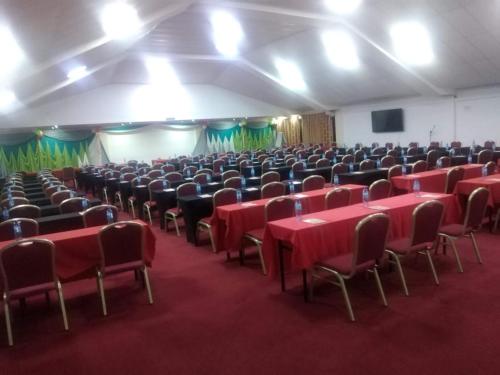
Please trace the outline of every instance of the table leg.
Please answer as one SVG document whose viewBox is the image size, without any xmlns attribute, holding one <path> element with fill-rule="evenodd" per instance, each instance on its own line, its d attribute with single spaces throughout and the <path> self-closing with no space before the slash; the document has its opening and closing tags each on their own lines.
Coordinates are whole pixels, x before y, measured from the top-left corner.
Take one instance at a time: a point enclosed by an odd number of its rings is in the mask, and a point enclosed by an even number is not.
<svg viewBox="0 0 500 375">
<path fill-rule="evenodd" d="M 283 293 L 286 289 L 285 279 L 284 260 L 283 245 L 282 247 L 281 242 L 279 242 L 278 250 L 279 252 L 279 266 L 280 270 L 281 288 L 281 289 Z"/>
<path fill-rule="evenodd" d="M 303 292 L 304 302 L 306 302 L 306 304 L 309 300 L 308 288 L 307 271 L 308 270 L 304 269 L 302 270 L 303 284 Z"/>
</svg>

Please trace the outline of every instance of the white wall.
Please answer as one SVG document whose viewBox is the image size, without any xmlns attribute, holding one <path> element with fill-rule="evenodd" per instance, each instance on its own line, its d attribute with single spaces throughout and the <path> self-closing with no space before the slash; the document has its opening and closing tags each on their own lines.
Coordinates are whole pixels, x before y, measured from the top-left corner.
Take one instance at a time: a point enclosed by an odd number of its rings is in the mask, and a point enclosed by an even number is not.
<svg viewBox="0 0 500 375">
<path fill-rule="evenodd" d="M 118 134 L 98 133 L 109 160 L 118 163 L 124 161 L 133 160 L 143 161 L 149 163 L 154 159 L 172 157 L 183 154 L 187 155 L 192 153 L 198 139 L 200 130 L 189 130 L 181 131 L 177 130 L 147 129 L 148 130 L 125 134 Z"/>
<path fill-rule="evenodd" d="M 473 140 L 480 145 L 486 140 L 493 139 L 500 143 L 500 88 L 485 88 L 475 90 L 465 90 L 457 93 L 457 97 L 443 97 L 413 98 L 396 101 L 381 102 L 374 104 L 350 106 L 342 108 L 336 114 L 337 134 L 338 142 L 350 145 L 358 142 L 369 144 L 374 141 L 381 143 L 390 142 L 406 145 L 413 140 L 422 144 L 429 145 L 429 131 L 436 125 L 431 141 L 442 141 L 446 144 L 456 139 L 467 145 L 471 144 Z M 394 133 L 373 133 L 371 125 L 371 111 L 403 107 L 404 115 L 404 132 Z"/>
</svg>

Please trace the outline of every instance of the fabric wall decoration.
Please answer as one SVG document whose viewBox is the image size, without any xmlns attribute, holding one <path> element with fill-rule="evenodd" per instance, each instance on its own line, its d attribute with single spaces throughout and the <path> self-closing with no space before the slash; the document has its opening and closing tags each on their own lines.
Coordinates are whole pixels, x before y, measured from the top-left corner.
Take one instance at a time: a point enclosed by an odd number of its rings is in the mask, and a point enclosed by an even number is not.
<svg viewBox="0 0 500 375">
<path fill-rule="evenodd" d="M 282 117 L 278 119 L 277 130 L 283 134 L 284 139 L 285 143 L 291 145 L 300 144 L 302 141 L 302 122 L 300 116 L 293 116 L 289 117 Z"/>
<path fill-rule="evenodd" d="M 206 130 L 207 146 L 209 152 L 216 152 L 239 151 L 254 149 L 268 149 L 274 146 L 276 135 L 276 128 L 271 124 L 266 122 L 252 123 L 220 122 L 218 123 L 210 123 Z"/>
<path fill-rule="evenodd" d="M 306 144 L 312 143 L 315 144 L 319 143 L 330 144 L 333 140 L 333 130 L 331 122 L 330 116 L 324 113 L 320 113 L 316 114 L 310 114 L 302 115 L 302 142 Z"/>
</svg>

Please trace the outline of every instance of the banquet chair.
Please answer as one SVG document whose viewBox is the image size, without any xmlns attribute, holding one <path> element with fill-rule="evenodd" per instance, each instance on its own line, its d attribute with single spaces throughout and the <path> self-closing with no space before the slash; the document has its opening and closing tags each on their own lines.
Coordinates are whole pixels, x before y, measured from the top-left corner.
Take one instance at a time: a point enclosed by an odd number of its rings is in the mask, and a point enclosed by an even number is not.
<svg viewBox="0 0 500 375">
<path fill-rule="evenodd" d="M 131 182 L 133 180 L 137 177 L 135 173 L 130 173 L 128 172 L 121 175 L 121 181 L 127 182 Z M 119 204 L 122 211 L 124 210 L 123 199 L 123 198 L 120 191 L 117 191 L 115 194 L 115 200 L 118 201 L 118 205 Z"/>
<path fill-rule="evenodd" d="M 104 205 L 104 204 L 89 208 L 82 213 L 84 227 L 104 226 L 105 225 L 112 224 L 108 220 L 107 214 L 109 209 L 111 210 L 112 216 L 112 223 L 116 222 L 117 222 L 118 218 L 118 211 L 116 207 L 112 205 Z"/>
<path fill-rule="evenodd" d="M 166 180 L 160 179 L 155 179 L 148 184 L 148 191 L 149 197 L 148 201 L 144 202 L 143 207 L 143 211 L 144 215 L 148 218 L 150 224 L 152 225 L 152 218 L 151 211 L 155 209 L 157 207 L 157 203 L 156 202 L 153 198 L 153 191 L 163 190 L 164 188 L 164 181 Z"/>
<path fill-rule="evenodd" d="M 105 183 L 102 189 L 104 201 L 109 204 L 109 199 L 107 182 L 112 179 L 114 179 L 119 180 L 121 176 L 121 172 L 117 170 L 113 170 L 108 172 L 104 175 L 105 181 Z"/>
<path fill-rule="evenodd" d="M 372 153 L 371 151 L 372 155 L 382 155 L 386 153 L 386 149 L 383 147 L 376 146 L 378 147 L 374 148 L 373 147 Z"/>
<path fill-rule="evenodd" d="M 381 163 L 380 164 L 381 168 L 389 168 L 395 165 L 395 159 L 394 157 L 390 155 L 386 155 L 381 159 Z"/>
<path fill-rule="evenodd" d="M 144 225 L 138 222 L 119 222 L 108 225 L 101 229 L 98 235 L 98 240 L 100 252 L 100 260 L 96 270 L 96 276 L 98 287 L 98 293 L 100 297 L 103 315 L 107 317 L 107 309 L 104 285 L 104 280 L 107 276 L 130 271 L 139 271 L 142 273 L 145 286 L 147 291 L 148 303 L 153 305 L 153 297 L 144 253 L 146 232 Z"/>
<path fill-rule="evenodd" d="M 9 347 L 14 345 L 11 321 L 11 302 L 15 300 L 20 300 L 36 294 L 47 293 L 53 290 L 57 291 L 59 301 L 63 319 L 64 329 L 69 330 L 68 322 L 63 295 L 62 286 L 55 272 L 55 246 L 51 241 L 40 239 L 26 239 L 11 243 L 0 250 L 0 275 L 3 286 L 3 302 Z"/>
<path fill-rule="evenodd" d="M 332 176 L 348 172 L 348 165 L 344 163 L 336 163 L 332 168 L 331 174 Z"/>
<path fill-rule="evenodd" d="M 292 157 L 293 158 L 289 158 L 285 161 L 285 165 L 287 166 L 291 166 L 289 167 L 293 166 L 294 162 L 295 164 L 297 160 L 296 159 Z"/>
<path fill-rule="evenodd" d="M 494 141 L 490 140 L 486 141 L 485 140 L 484 147 L 486 149 L 488 149 L 493 150 L 495 143 Z"/>
<path fill-rule="evenodd" d="M 273 181 L 266 184 L 262 185 L 261 192 L 261 199 L 272 198 L 281 196 L 286 194 L 286 188 L 284 184 L 278 181 Z"/>
<path fill-rule="evenodd" d="M 317 175 L 313 175 L 304 179 L 302 183 L 302 192 L 305 192 L 315 190 L 323 189 L 325 184 L 325 180 L 323 176 Z"/>
<path fill-rule="evenodd" d="M 261 180 L 261 186 L 263 186 L 271 182 L 280 182 L 281 178 L 281 177 L 279 173 L 274 171 L 270 171 L 263 174 L 262 173 Z"/>
<path fill-rule="evenodd" d="M 242 179 L 239 177 L 232 177 L 230 178 L 225 180 L 224 183 L 224 188 L 229 188 L 238 189 L 236 190 L 242 189 Z"/>
<path fill-rule="evenodd" d="M 389 259 L 390 263 L 395 264 L 400 278 L 404 294 L 408 296 L 409 292 L 400 259 L 411 254 L 418 254 L 425 255 L 427 259 L 432 272 L 435 284 L 439 286 L 439 281 L 430 252 L 432 249 L 436 248 L 438 241 L 438 231 L 442 221 L 444 212 L 444 206 L 440 201 L 432 200 L 420 204 L 413 210 L 412 217 L 412 227 L 410 236 L 393 240 L 388 243 L 386 247 L 386 251 L 389 255 Z"/>
<path fill-rule="evenodd" d="M 430 142 L 428 149 L 431 150 L 435 150 L 439 149 L 440 145 L 440 142 L 435 141 L 431 141 L 433 142 Z"/>
<path fill-rule="evenodd" d="M 15 219 L 9 219 L 1 223 L 0 224 L 0 241 L 6 241 L 15 240 L 16 236 L 14 230 L 15 225 L 19 224 L 21 231 L 21 237 L 25 238 L 30 237 L 37 236 L 39 233 L 39 227 L 38 223 L 34 220 L 29 218 L 17 218 Z"/>
<path fill-rule="evenodd" d="M 237 190 L 230 188 L 225 188 L 220 190 L 219 190 L 214 194 L 212 198 L 213 203 L 213 207 L 214 213 L 217 206 L 218 207 L 224 205 L 234 204 L 237 203 Z M 196 227 L 195 242 L 198 243 L 198 235 L 200 231 L 204 231 L 208 232 L 211 244 L 212 250 L 215 254 L 217 251 L 217 249 L 214 236 L 212 232 L 212 217 L 206 217 L 199 220 Z"/>
<path fill-rule="evenodd" d="M 18 197 L 25 198 L 26 196 L 26 194 L 22 191 L 15 190 L 11 190 L 10 194 L 11 194 L 12 197 Z M 6 190 L 4 193 L 3 191 L 0 197 L 0 201 L 2 201 L 9 198 L 8 197 L 9 194 Z"/>
<path fill-rule="evenodd" d="M 154 169 L 150 171 L 146 176 L 154 180 L 161 177 L 163 173 L 162 171 L 157 169 Z"/>
<path fill-rule="evenodd" d="M 296 153 L 296 157 L 300 160 L 302 160 L 306 158 L 307 154 L 308 153 L 304 150 L 298 150 Z"/>
<path fill-rule="evenodd" d="M 418 142 L 410 142 L 408 147 L 411 148 L 418 148 Z"/>
<path fill-rule="evenodd" d="M 394 149 L 392 149 L 387 152 L 387 156 L 391 156 L 395 158 L 399 156 L 399 154 L 398 150 Z"/>
<path fill-rule="evenodd" d="M 410 146 L 407 151 L 407 155 L 410 156 L 414 156 L 418 154 L 418 148 L 416 147 L 412 147 Z"/>
<path fill-rule="evenodd" d="M 9 209 L 9 218 L 28 218 L 35 219 L 40 217 L 41 215 L 41 211 L 40 207 L 34 205 L 28 204 L 21 204 L 23 205 L 18 205 Z"/>
<path fill-rule="evenodd" d="M 188 166 L 184 167 L 182 172 L 183 176 L 191 177 L 195 175 L 198 169 L 196 166 Z"/>
<path fill-rule="evenodd" d="M 497 165 L 492 161 L 491 161 L 487 163 L 483 166 L 486 168 L 487 175 L 489 176 L 497 173 Z"/>
<path fill-rule="evenodd" d="M 269 171 L 272 165 L 273 160 L 271 159 L 266 159 L 261 165 L 261 173 L 263 174 Z"/>
<path fill-rule="evenodd" d="M 2 191 L 5 192 L 7 192 L 9 187 L 10 187 L 11 192 L 17 191 L 20 192 L 24 192 L 24 190 L 23 186 L 13 185 L 4 184 Z"/>
<path fill-rule="evenodd" d="M 392 186 L 390 180 L 381 179 L 372 183 L 369 187 L 369 201 L 371 201 L 383 199 L 388 198 L 391 194 L 391 190 Z"/>
<path fill-rule="evenodd" d="M 316 279 L 324 280 L 341 288 L 350 320 L 355 322 L 355 318 L 346 286 L 345 281 L 352 279 L 355 275 L 365 272 L 373 273 L 378 291 L 384 306 L 388 305 L 379 275 L 378 270 L 378 263 L 383 256 L 389 230 L 389 224 L 390 220 L 388 215 L 381 213 L 369 215 L 356 225 L 354 237 L 354 243 L 352 251 L 344 255 L 340 255 L 317 262 L 313 266 L 310 272 L 311 276 L 310 295 L 312 300 L 314 293 L 314 285 Z"/>
<path fill-rule="evenodd" d="M 161 169 L 165 173 L 175 172 L 176 169 L 174 165 L 170 164 L 166 163 L 168 164 L 163 165 Z"/>
<path fill-rule="evenodd" d="M 260 165 L 265 159 L 266 161 L 267 156 L 268 158 L 267 154 L 261 154 L 257 156 L 257 160 Z M 249 165 L 251 162 L 250 160 L 246 160 Z"/>
<path fill-rule="evenodd" d="M 481 229 L 483 219 L 485 215 L 488 203 L 489 195 L 488 189 L 481 187 L 474 190 L 470 195 L 467 202 L 467 206 L 465 216 L 463 223 L 443 225 L 439 230 L 439 237 L 442 239 L 443 247 L 449 243 L 453 250 L 457 263 L 458 272 L 463 273 L 463 268 L 456 245 L 455 241 L 462 237 L 470 237 L 477 261 L 481 264 L 483 264 L 475 235 L 475 232 Z"/>
<path fill-rule="evenodd" d="M 203 174 L 207 174 L 211 176 L 213 176 L 214 173 L 212 169 L 206 168 L 202 168 L 198 170 L 195 175 Z"/>
<path fill-rule="evenodd" d="M 462 147 L 462 143 L 459 141 L 452 141 L 451 144 L 451 148 L 460 148 Z"/>
<path fill-rule="evenodd" d="M 137 199 L 135 195 L 134 188 L 136 188 L 139 186 L 148 185 L 152 181 L 151 178 L 144 176 L 139 175 L 139 176 L 134 179 L 131 181 L 132 195 L 128 198 L 128 202 L 129 212 L 131 212 L 134 219 L 136 218 L 135 207 Z M 138 206 L 138 210 L 142 209 Z"/>
<path fill-rule="evenodd" d="M 121 175 L 123 175 L 127 173 L 133 173 L 135 172 L 135 168 L 130 166 L 124 166 L 126 167 L 122 167 L 119 171 Z"/>
<path fill-rule="evenodd" d="M 81 212 L 85 210 L 86 209 L 88 204 L 88 200 L 87 198 L 79 197 L 73 197 L 75 198 L 70 198 L 63 201 L 59 204 L 59 210 L 61 214 L 77 212 Z"/>
<path fill-rule="evenodd" d="M 146 166 L 142 166 L 144 167 L 139 167 L 138 171 L 137 172 L 138 175 L 141 176 L 146 176 L 151 170 L 151 168 Z"/>
<path fill-rule="evenodd" d="M 447 156 L 441 156 L 437 161 L 436 166 L 440 168 L 447 168 L 451 167 L 451 158 Z"/>
<path fill-rule="evenodd" d="M 350 154 L 346 154 L 348 155 L 343 156 L 341 161 L 344 165 L 345 164 L 349 165 L 350 163 L 354 163 L 354 156 Z"/>
<path fill-rule="evenodd" d="M 265 223 L 273 221 L 295 216 L 295 201 L 292 197 L 280 196 L 272 199 L 266 203 L 264 211 L 265 219 Z M 264 238 L 264 234 L 265 226 L 263 227 L 249 231 L 244 234 L 241 242 L 240 253 L 240 260 L 242 264 L 244 263 L 245 253 L 245 242 L 249 241 L 257 247 L 263 275 L 267 275 L 267 271 L 262 251 L 262 246 Z"/>
<path fill-rule="evenodd" d="M 60 191 L 57 191 L 50 195 L 50 200 L 52 205 L 58 205 L 63 201 L 72 197 L 73 192 L 69 190 L 64 190 Z"/>
<path fill-rule="evenodd" d="M 389 142 L 385 143 L 385 146 L 387 150 L 392 150 L 394 147 L 393 143 Z"/>
<path fill-rule="evenodd" d="M 221 176 L 222 180 L 222 182 L 224 182 L 229 179 L 232 178 L 236 177 L 240 177 L 240 175 L 238 171 L 233 170 L 229 170 L 224 172 L 223 172 Z"/>
<path fill-rule="evenodd" d="M 439 153 L 436 149 L 428 151 L 426 158 L 427 165 L 427 169 L 431 170 L 432 169 L 436 168 L 436 164 L 439 157 Z"/>
<path fill-rule="evenodd" d="M 170 221 L 173 221 L 176 231 L 177 236 L 180 236 L 180 232 L 177 219 L 181 217 L 182 213 L 179 207 L 177 206 L 167 210 L 164 215 L 165 229 L 167 231 L 169 230 L 168 225 Z M 176 192 L 177 200 L 181 197 L 192 195 L 196 195 L 197 184 L 193 182 L 189 182 L 181 185 L 177 187 Z"/>
<path fill-rule="evenodd" d="M 239 166 L 238 164 L 240 172 L 243 168 L 247 167 L 251 167 L 253 164 L 253 162 L 247 159 L 243 159 L 239 164 Z M 263 156 L 265 155 L 260 155 Z"/>
<path fill-rule="evenodd" d="M 445 188 L 444 194 L 453 194 L 455 189 L 456 184 L 461 180 L 463 180 L 465 171 L 464 168 L 460 167 L 454 167 L 447 172 Z"/>
<path fill-rule="evenodd" d="M 178 172 L 170 172 L 165 175 L 164 179 L 170 183 L 182 181 L 184 180 L 184 178 L 182 174 Z"/>
<path fill-rule="evenodd" d="M 310 155 L 307 159 L 307 162 L 313 164 L 317 162 L 319 159 L 320 161 L 321 155 L 317 154 L 312 154 L 314 155 Z"/>
<path fill-rule="evenodd" d="M 0 205 L 3 209 L 5 207 L 7 208 L 14 207 L 16 206 L 29 204 L 29 200 L 27 198 L 23 197 L 15 197 L 13 196 L 11 200 L 7 198 L 7 199 L 2 200 L 0 203 Z"/>
<path fill-rule="evenodd" d="M 364 160 L 365 154 L 364 150 L 360 150 L 362 149 L 358 150 L 354 153 L 354 161 L 356 162 L 360 162 Z"/>
<path fill-rule="evenodd" d="M 292 165 L 291 170 L 295 176 L 298 171 L 300 171 L 304 170 L 304 163 L 300 161 L 297 161 Z"/>
<path fill-rule="evenodd" d="M 350 205 L 351 197 L 351 190 L 346 188 L 337 188 L 328 192 L 325 197 L 325 209 L 328 210 L 343 207 Z"/>
<path fill-rule="evenodd" d="M 152 166 L 152 170 L 161 170 L 163 165 L 159 163 L 154 164 Z"/>
<path fill-rule="evenodd" d="M 493 160 L 494 153 L 493 152 L 491 149 L 485 149 L 481 151 L 480 151 L 477 157 L 477 163 L 480 164 L 485 164 L 488 162 Z"/>
<path fill-rule="evenodd" d="M 420 160 L 414 163 L 413 164 L 412 169 L 412 173 L 419 173 L 427 171 L 428 167 L 428 165 L 426 161 Z"/>
<path fill-rule="evenodd" d="M 324 156 L 324 158 L 328 159 L 330 161 L 334 158 L 335 154 L 335 151 L 332 149 L 328 149 L 330 150 L 325 151 Z"/>
<path fill-rule="evenodd" d="M 326 158 L 322 158 L 317 161 L 315 166 L 317 167 L 315 168 L 322 168 L 329 167 L 330 165 L 330 160 Z"/>
<path fill-rule="evenodd" d="M 55 186 L 47 187 L 45 190 L 45 195 L 50 198 L 53 194 L 57 192 L 69 190 L 68 189 L 66 186 L 62 185 L 53 185 Z"/>
<path fill-rule="evenodd" d="M 210 178 L 211 180 L 211 175 L 206 173 L 197 173 L 193 178 L 193 182 L 202 185 L 204 185 L 208 184 L 209 180 Z"/>
<path fill-rule="evenodd" d="M 75 170 L 73 167 L 64 167 L 62 170 L 62 182 L 66 184 L 67 182 L 71 182 L 72 183 L 74 188 L 77 189 L 77 183 L 76 179 Z"/>
<path fill-rule="evenodd" d="M 376 162 L 370 159 L 366 159 L 366 160 L 361 161 L 359 165 L 359 171 L 363 171 L 376 169 Z"/>
</svg>

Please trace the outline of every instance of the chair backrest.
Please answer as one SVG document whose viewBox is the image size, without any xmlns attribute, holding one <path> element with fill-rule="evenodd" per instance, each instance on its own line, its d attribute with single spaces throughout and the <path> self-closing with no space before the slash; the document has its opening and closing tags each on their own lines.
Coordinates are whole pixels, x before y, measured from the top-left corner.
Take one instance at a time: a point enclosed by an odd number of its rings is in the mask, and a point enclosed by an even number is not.
<svg viewBox="0 0 500 375">
<path fill-rule="evenodd" d="M 451 158 L 447 156 L 443 156 L 439 158 L 436 164 L 438 167 L 443 168 L 447 168 L 451 166 Z"/>
<path fill-rule="evenodd" d="M 328 192 L 325 197 L 325 208 L 326 210 L 338 208 L 350 205 L 351 197 L 351 190 L 344 188 L 337 188 Z"/>
<path fill-rule="evenodd" d="M 14 240 L 16 238 L 14 230 L 14 227 L 17 222 L 20 226 L 21 232 L 21 236 L 24 238 L 36 236 L 39 234 L 39 228 L 38 224 L 35 220 L 28 218 L 17 218 L 15 219 L 10 219 L 0 223 L 0 241 Z"/>
<path fill-rule="evenodd" d="M 231 177 L 231 178 L 224 180 L 224 188 L 242 189 L 242 182 L 240 177 Z"/>
<path fill-rule="evenodd" d="M 225 165 L 225 161 L 221 159 L 217 159 L 213 161 L 213 169 L 214 173 L 219 174 L 223 172 L 223 166 Z"/>
<path fill-rule="evenodd" d="M 61 214 L 68 213 L 76 212 L 80 212 L 84 211 L 87 207 L 85 206 L 88 204 L 88 200 L 86 198 L 80 197 L 76 197 L 74 198 L 70 198 L 65 200 L 59 204 L 59 209 Z"/>
<path fill-rule="evenodd" d="M 197 194 L 196 188 L 197 190 L 197 183 L 192 182 L 188 182 L 181 185 L 177 187 L 176 193 L 178 198 L 186 196 L 195 195 Z"/>
<path fill-rule="evenodd" d="M 394 157 L 390 155 L 386 155 L 381 159 L 380 166 L 383 168 L 389 168 L 395 165 L 395 159 Z"/>
<path fill-rule="evenodd" d="M 436 164 L 437 161 L 439 157 L 439 153 L 436 149 L 428 151 L 426 158 L 428 170 L 429 169 L 435 168 Z"/>
<path fill-rule="evenodd" d="M 120 178 L 121 173 L 119 171 L 115 170 L 114 170 L 106 173 L 104 177 L 107 179 L 114 178 Z"/>
<path fill-rule="evenodd" d="M 391 150 L 392 150 L 394 146 L 393 143 L 389 142 L 385 143 L 385 145 L 386 149 Z"/>
<path fill-rule="evenodd" d="M 444 206 L 440 201 L 432 200 L 420 204 L 413 210 L 412 219 L 411 246 L 422 244 L 427 244 L 430 246 L 435 243 L 437 236 L 444 214 Z"/>
<path fill-rule="evenodd" d="M 103 269 L 108 266 L 117 265 L 137 261 L 144 261 L 145 227 L 137 222 L 119 222 L 107 225 L 99 231 L 98 240 L 101 257 L 100 262 L 100 268 Z"/>
<path fill-rule="evenodd" d="M 293 158 L 289 158 L 285 161 L 285 165 L 287 166 L 291 166 L 289 167 L 293 166 L 294 163 L 296 163 L 296 159 L 292 157 Z"/>
<path fill-rule="evenodd" d="M 489 149 L 493 149 L 493 147 L 495 143 L 494 141 L 489 140 L 484 142 L 484 148 Z"/>
<path fill-rule="evenodd" d="M 75 171 L 73 167 L 64 167 L 62 170 L 62 178 L 63 180 L 67 180 L 74 179 L 75 177 Z"/>
<path fill-rule="evenodd" d="M 132 186 L 147 185 L 152 181 L 152 179 L 146 176 L 139 176 L 134 180 L 132 180 Z"/>
<path fill-rule="evenodd" d="M 360 162 L 359 169 L 361 171 L 371 170 L 376 168 L 376 164 L 373 160 L 367 159 Z"/>
<path fill-rule="evenodd" d="M 63 191 L 54 192 L 54 193 L 50 195 L 51 204 L 56 205 L 58 205 L 63 201 L 69 198 L 71 198 L 72 192 L 68 190 L 61 190 Z"/>
<path fill-rule="evenodd" d="M 66 186 L 62 185 L 54 185 L 56 186 L 47 187 L 45 190 L 45 192 L 46 196 L 50 197 L 55 193 L 61 191 L 68 190 L 68 188 Z"/>
<path fill-rule="evenodd" d="M 372 183 L 369 188 L 369 199 L 370 201 L 388 198 L 390 195 L 392 186 L 389 180 L 381 179 Z"/>
<path fill-rule="evenodd" d="M 129 182 L 136 178 L 138 176 L 134 173 L 130 173 L 128 172 L 121 175 L 121 180 Z"/>
<path fill-rule="evenodd" d="M 464 222 L 464 229 L 469 230 L 475 230 L 480 228 L 485 215 L 488 203 L 489 195 L 489 190 L 483 187 L 481 187 L 474 190 L 470 195 L 468 199 L 467 204 L 466 212 Z"/>
<path fill-rule="evenodd" d="M 407 155 L 409 156 L 413 156 L 418 154 L 418 148 L 416 147 L 409 147 L 407 151 Z"/>
<path fill-rule="evenodd" d="M 135 168 L 130 166 L 125 166 L 127 167 L 123 167 L 119 170 L 121 174 L 131 173 L 135 172 Z"/>
<path fill-rule="evenodd" d="M 332 168 L 332 173 L 331 171 L 332 176 L 336 175 L 337 174 L 347 173 L 348 172 L 348 168 L 347 164 L 343 163 L 336 163 Z"/>
<path fill-rule="evenodd" d="M 391 167 L 390 167 L 388 171 L 388 180 L 390 181 L 392 177 L 401 176 L 403 175 L 403 166 L 401 165 L 395 165 Z"/>
<path fill-rule="evenodd" d="M 451 148 L 460 148 L 462 147 L 462 143 L 459 141 L 452 141 L 451 144 Z"/>
<path fill-rule="evenodd" d="M 144 167 L 139 168 L 137 172 L 139 176 L 144 176 L 148 174 L 151 170 L 151 168 L 149 167 L 144 166 Z"/>
<path fill-rule="evenodd" d="M 196 173 L 196 175 L 201 174 L 210 174 L 208 175 L 213 176 L 214 173 L 212 169 L 206 168 L 201 168 L 203 169 L 199 169 Z"/>
<path fill-rule="evenodd" d="M 51 241 L 43 239 L 24 239 L 9 244 L 0 250 L 0 273 L 4 290 L 8 293 L 17 290 L 54 282 L 58 279 L 55 274 L 55 246 Z"/>
<path fill-rule="evenodd" d="M 361 162 L 363 159 L 364 161 L 365 151 L 363 150 L 357 150 L 354 154 L 354 161 L 357 162 Z"/>
<path fill-rule="evenodd" d="M 286 188 L 284 184 L 280 182 L 274 181 L 266 184 L 262 185 L 261 192 L 261 197 L 262 199 L 278 197 L 286 194 Z"/>
<path fill-rule="evenodd" d="M 331 149 L 330 149 L 326 151 L 325 150 L 324 156 L 326 159 L 331 160 L 333 159 L 335 155 L 335 151 Z"/>
<path fill-rule="evenodd" d="M 324 188 L 325 182 L 325 180 L 323 176 L 317 175 L 313 175 L 304 179 L 302 183 L 302 191 L 304 192 L 308 191 L 321 189 Z"/>
<path fill-rule="evenodd" d="M 299 161 L 293 164 L 291 170 L 295 173 L 304 169 L 304 165 L 303 162 Z"/>
<path fill-rule="evenodd" d="M 419 160 L 413 164 L 412 171 L 412 173 L 419 173 L 427 171 L 427 166 L 428 168 L 427 162 L 422 160 Z"/>
<path fill-rule="evenodd" d="M 386 149 L 383 147 L 377 147 L 379 146 L 375 147 L 372 151 L 372 155 L 382 155 L 386 153 Z"/>
<path fill-rule="evenodd" d="M 239 177 L 240 175 L 238 171 L 233 170 L 229 170 L 222 173 L 222 181 L 224 182 L 229 179 L 235 177 Z"/>
<path fill-rule="evenodd" d="M 249 167 L 253 165 L 253 162 L 247 159 L 243 159 L 239 164 L 240 171 L 241 170 L 243 169 L 241 168 Z M 262 154 L 261 156 L 263 156 Z"/>
<path fill-rule="evenodd" d="M 274 171 L 270 171 L 263 174 L 262 173 L 261 180 L 261 186 L 265 185 L 271 182 L 279 182 L 281 178 L 280 174 L 279 173 Z"/>
<path fill-rule="evenodd" d="M 410 142 L 409 144 L 409 148 L 418 148 L 418 142 Z"/>
<path fill-rule="evenodd" d="M 342 160 L 341 161 L 342 163 L 347 164 L 354 163 L 354 156 L 350 154 L 343 156 Z"/>
<path fill-rule="evenodd" d="M 312 154 L 314 155 L 310 155 L 307 159 L 308 163 L 315 163 L 321 158 L 319 154 Z"/>
<path fill-rule="evenodd" d="M 462 180 L 464 177 L 465 170 L 461 167 L 454 167 L 447 172 L 445 191 L 446 194 L 452 194 L 458 181 Z"/>
<path fill-rule="evenodd" d="M 362 220 L 356 225 L 354 238 L 351 274 L 355 274 L 360 266 L 372 261 L 376 261 L 382 258 L 384 254 L 389 230 L 389 226 L 390 220 L 388 215 L 381 213 L 377 213 L 368 216 Z"/>
<path fill-rule="evenodd" d="M 117 222 L 118 218 L 118 211 L 116 207 L 112 205 L 99 205 L 90 208 L 84 211 L 82 215 L 83 219 L 84 226 L 86 227 L 101 226 L 111 224 L 108 220 L 107 214 L 108 210 L 111 210 L 112 216 L 112 223 Z"/>
<path fill-rule="evenodd" d="M 176 170 L 174 165 L 170 164 L 166 164 L 161 167 L 161 168 L 165 174 L 166 173 L 175 172 L 175 170 Z"/>
<path fill-rule="evenodd" d="M 158 178 L 162 176 L 163 172 L 161 169 L 152 169 L 147 175 L 148 178 L 154 179 Z"/>
<path fill-rule="evenodd" d="M 25 198 L 26 194 L 22 191 L 15 190 L 11 190 L 10 195 L 11 193 L 12 197 L 18 197 Z M 0 199 L 2 201 L 8 198 L 9 193 L 6 191 L 1 194 Z"/>
<path fill-rule="evenodd" d="M 23 197 L 12 197 L 12 199 L 11 200 L 7 199 L 5 199 L 0 202 L 0 205 L 3 209 L 4 207 L 8 208 L 17 206 L 29 204 L 29 200 L 27 198 Z"/>
<path fill-rule="evenodd" d="M 484 167 L 486 168 L 487 173 L 488 177 L 490 175 L 496 174 L 497 170 L 497 166 L 493 161 L 489 161 L 491 162 L 486 163 Z"/>
<path fill-rule="evenodd" d="M 265 220 L 266 222 L 284 219 L 295 215 L 295 201 L 292 197 L 281 196 L 272 199 L 266 203 L 265 208 Z"/>
<path fill-rule="evenodd" d="M 202 173 L 200 174 L 196 174 L 193 179 L 193 182 L 198 184 L 205 185 L 207 184 L 211 175 L 206 173 Z"/>
<path fill-rule="evenodd" d="M 182 181 L 184 178 L 182 174 L 178 172 L 168 172 L 164 177 L 164 179 L 171 183 L 174 182 Z"/>
<path fill-rule="evenodd" d="M 213 207 L 217 207 L 219 206 L 233 204 L 237 203 L 237 191 L 236 189 L 228 188 L 223 188 L 225 189 L 218 190 L 213 196 Z"/>
<path fill-rule="evenodd" d="M 189 175 L 190 176 L 194 176 L 196 173 L 198 169 L 196 166 L 187 166 L 183 168 L 183 170 L 182 174 L 185 176 Z"/>
<path fill-rule="evenodd" d="M 7 191 L 7 187 L 11 187 L 10 188 L 13 193 L 15 191 L 24 192 L 24 188 L 21 186 L 11 185 L 7 184 L 3 186 L 3 191 Z"/>
<path fill-rule="evenodd" d="M 490 161 L 492 161 L 494 153 L 493 152 L 491 149 L 485 149 L 481 151 L 480 151 L 477 158 L 477 163 L 480 164 L 485 164 Z"/>
<path fill-rule="evenodd" d="M 392 149 L 387 152 L 387 156 L 389 156 L 398 157 L 399 153 L 398 150 L 394 149 Z"/>
<path fill-rule="evenodd" d="M 9 218 L 28 218 L 35 219 L 40 217 L 41 215 L 41 211 L 40 207 L 34 205 L 28 204 L 23 204 L 14 207 L 9 210 Z"/>
<path fill-rule="evenodd" d="M 323 158 L 316 161 L 316 168 L 320 168 L 329 167 L 330 165 L 330 160 L 326 158 Z"/>
</svg>

